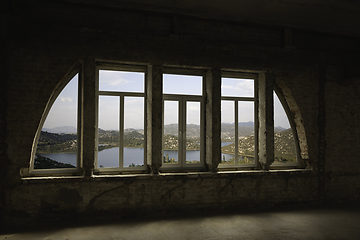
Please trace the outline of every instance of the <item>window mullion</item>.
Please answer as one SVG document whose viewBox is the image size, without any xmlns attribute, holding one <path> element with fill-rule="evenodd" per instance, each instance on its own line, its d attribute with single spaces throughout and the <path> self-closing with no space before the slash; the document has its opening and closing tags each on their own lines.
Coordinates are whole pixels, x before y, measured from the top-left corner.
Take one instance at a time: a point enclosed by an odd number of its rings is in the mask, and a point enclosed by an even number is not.
<svg viewBox="0 0 360 240">
<path fill-rule="evenodd" d="M 83 73 L 83 95 L 84 93 L 82 106 L 84 110 L 83 115 L 82 121 L 83 137 L 82 141 L 83 161 L 83 166 L 84 176 L 89 177 L 92 175 L 95 166 L 96 140 L 96 133 L 95 126 L 96 128 L 97 97 L 96 99 L 98 86 L 97 79 L 99 78 L 96 76 L 95 59 L 88 59 L 84 61 Z"/>
<path fill-rule="evenodd" d="M 77 118 L 77 157 L 76 161 L 77 165 L 77 169 L 78 169 L 82 168 L 83 162 L 83 158 L 82 151 L 83 150 L 82 143 L 82 121 L 81 121 L 83 114 L 82 101 L 83 103 L 83 72 L 81 71 L 79 72 L 78 83 L 78 100 L 77 107 L 78 105 Z M 97 141 L 96 142 L 95 146 L 98 146 Z M 96 99 L 98 99 L 98 97 L 96 94 Z"/>
<path fill-rule="evenodd" d="M 180 115 L 179 113 L 180 119 L 180 134 L 179 149 L 180 157 L 179 155 L 180 162 L 180 166 L 183 167 L 185 166 L 186 160 L 186 104 L 187 102 L 183 97 L 180 102 Z"/>
<path fill-rule="evenodd" d="M 238 101 L 234 101 L 235 105 L 234 103 L 234 107 L 235 113 L 234 111 L 235 119 L 234 118 L 235 126 L 235 147 L 234 151 L 235 157 L 235 165 L 237 165 L 239 160 L 238 157 L 238 113 L 239 115 L 238 108 Z"/>
<path fill-rule="evenodd" d="M 258 116 L 261 121 L 259 125 L 259 143 L 260 141 L 259 150 L 259 162 L 263 170 L 268 170 L 270 166 L 274 160 L 274 131 L 273 94 L 273 80 L 270 78 L 266 78 L 265 73 L 259 73 L 258 85 L 259 107 L 259 116 Z"/>
<path fill-rule="evenodd" d="M 163 72 L 162 70 L 162 66 L 158 65 L 150 65 L 147 70 L 146 77 L 146 103 L 147 113 L 146 122 L 147 126 L 146 131 L 147 136 L 146 140 L 147 153 L 146 151 L 147 156 L 146 161 L 151 173 L 157 174 L 161 166 L 163 161 L 162 152 L 158 150 L 162 148 L 162 141 L 158 141 L 163 137 L 163 108 L 164 104 L 162 96 L 162 76 Z"/>
<path fill-rule="evenodd" d="M 123 139 L 124 141 L 124 96 L 122 96 L 124 95 L 120 96 L 120 101 L 119 118 L 119 167 L 122 168 L 123 168 L 124 154 Z"/>
<path fill-rule="evenodd" d="M 206 166 L 209 171 L 216 172 L 218 166 L 221 161 L 221 70 L 217 67 L 207 71 L 205 78 L 206 100 L 204 104 L 205 110 L 205 116 L 206 129 L 205 127 L 206 143 L 204 142 L 206 147 L 205 154 L 205 158 Z"/>
</svg>

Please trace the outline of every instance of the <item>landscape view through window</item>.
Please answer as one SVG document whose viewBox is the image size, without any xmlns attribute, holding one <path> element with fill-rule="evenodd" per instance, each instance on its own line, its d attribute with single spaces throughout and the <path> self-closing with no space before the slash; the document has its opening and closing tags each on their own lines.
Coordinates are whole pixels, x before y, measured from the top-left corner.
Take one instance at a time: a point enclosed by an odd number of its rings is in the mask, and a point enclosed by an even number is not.
<svg viewBox="0 0 360 240">
<path fill-rule="evenodd" d="M 229 78 L 222 78 L 221 94 L 222 98 L 221 103 L 221 162 L 220 166 L 246 164 L 254 164 L 255 162 L 255 99 L 255 82 L 253 79 Z M 288 118 L 282 105 L 277 95 L 274 90 L 273 94 L 274 102 L 274 143 L 275 159 L 274 163 L 296 163 L 296 152 L 293 134 Z"/>
<path fill-rule="evenodd" d="M 122 167 L 140 167 L 144 165 L 145 125 L 145 99 L 144 95 L 145 89 L 144 73 L 120 71 L 108 71 L 102 70 L 99 74 L 99 101 L 98 124 L 98 168 Z M 255 146 L 254 133 L 255 126 L 254 101 L 241 101 L 236 97 L 254 98 L 254 79 L 232 79 L 222 78 L 222 96 L 227 99 L 221 101 L 221 136 L 222 146 L 221 165 L 253 163 Z M 77 108 L 78 80 L 76 75 L 67 85 L 58 96 L 47 117 L 40 135 L 37 147 L 34 168 L 39 169 L 66 168 L 75 168 L 77 161 Z M 201 105 L 199 101 L 190 98 L 183 100 L 176 98 L 164 100 L 164 149 L 163 164 L 170 163 L 176 163 L 182 154 L 187 163 L 200 163 L 200 111 Z M 274 91 L 274 125 L 275 163 L 291 163 L 296 162 L 296 157 L 294 141 L 289 122 L 284 110 L 277 96 Z M 202 95 L 202 86 L 190 88 L 186 84 L 187 78 L 180 79 L 182 75 L 174 75 L 168 74 L 164 83 L 164 95 L 176 90 L 176 94 L 191 95 Z M 179 150 L 179 130 L 181 126 L 186 129 L 186 135 L 182 144 L 183 148 Z M 200 89 L 201 93 L 193 93 L 193 89 Z M 184 84 L 177 84 L 182 80 Z M 185 106 L 186 112 L 181 110 Z M 183 113 L 185 117 L 181 121 Z M 237 135 L 235 131 L 237 127 Z"/>
</svg>

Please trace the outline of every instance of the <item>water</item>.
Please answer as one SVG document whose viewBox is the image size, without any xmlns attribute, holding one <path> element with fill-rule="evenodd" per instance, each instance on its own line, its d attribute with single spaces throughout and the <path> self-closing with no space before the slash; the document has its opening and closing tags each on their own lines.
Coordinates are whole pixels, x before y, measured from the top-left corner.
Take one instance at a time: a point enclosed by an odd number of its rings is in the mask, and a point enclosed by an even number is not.
<svg viewBox="0 0 360 240">
<path fill-rule="evenodd" d="M 119 167 L 119 147 L 107 149 L 98 152 L 98 167 Z M 144 148 L 124 148 L 124 167 L 128 167 L 133 164 L 135 166 L 140 165 L 141 167 L 144 163 Z M 76 167 L 76 153 L 55 153 L 51 154 L 40 154 L 40 155 L 54 160 L 63 163 L 69 163 Z M 195 161 L 200 159 L 200 151 L 196 150 L 186 151 L 186 161 Z M 168 153 L 169 159 L 174 158 L 177 162 L 178 158 L 178 150 L 164 150 L 164 157 Z M 222 152 L 221 159 L 225 156 L 226 161 L 235 156 L 231 154 L 223 154 Z M 222 142 L 220 146 L 225 146 L 230 144 L 234 142 Z"/>
<path fill-rule="evenodd" d="M 119 167 L 119 147 L 115 147 L 115 148 L 106 149 L 99 152 L 98 153 L 98 167 Z M 125 167 L 129 167 L 130 165 L 137 166 L 143 166 L 144 162 L 144 149 L 142 148 L 124 148 L 124 162 L 123 166 Z"/>
<path fill-rule="evenodd" d="M 221 156 L 221 161 L 223 162 L 225 158 L 225 161 L 228 161 L 232 158 L 234 158 L 234 154 L 226 154 L 222 153 Z M 229 145 L 235 142 L 221 142 L 221 147 Z"/>
<path fill-rule="evenodd" d="M 55 153 L 53 154 L 39 154 L 39 155 L 44 157 L 49 158 L 58 162 L 72 164 L 70 165 L 77 166 L 76 162 L 77 156 L 77 154 L 75 153 Z"/>
<path fill-rule="evenodd" d="M 117 147 L 103 150 L 98 153 L 98 167 L 102 166 L 103 167 L 119 167 L 119 148 Z M 133 164 L 135 165 L 143 165 L 144 159 L 144 152 L 143 148 L 124 148 L 124 167 L 128 167 Z M 40 154 L 40 155 L 62 163 L 68 163 L 76 167 L 76 159 L 77 153 L 54 153 L 52 154 Z"/>
<path fill-rule="evenodd" d="M 221 142 L 221 147 L 229 145 L 235 142 Z"/>
<path fill-rule="evenodd" d="M 190 151 L 186 151 L 186 161 L 191 161 L 193 163 L 198 163 L 200 160 L 200 151 L 198 150 L 192 150 Z M 176 164 L 178 161 L 178 151 L 176 150 L 164 150 L 164 156 L 167 157 L 168 155 L 169 159 L 174 158 Z"/>
</svg>

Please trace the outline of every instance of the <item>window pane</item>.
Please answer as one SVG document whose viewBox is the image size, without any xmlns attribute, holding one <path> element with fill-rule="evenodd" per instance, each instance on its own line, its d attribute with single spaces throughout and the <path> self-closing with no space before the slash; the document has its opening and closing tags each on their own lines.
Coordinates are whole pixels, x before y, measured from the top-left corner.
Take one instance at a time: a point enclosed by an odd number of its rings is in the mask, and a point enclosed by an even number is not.
<svg viewBox="0 0 360 240">
<path fill-rule="evenodd" d="M 235 126 L 234 119 L 235 121 L 234 112 L 234 101 L 226 101 L 222 100 L 221 103 L 221 153 L 222 151 L 221 158 L 221 163 L 226 164 L 234 164 L 235 162 Z"/>
<path fill-rule="evenodd" d="M 124 149 L 123 156 L 123 167 L 137 167 L 144 166 L 144 97 L 124 97 L 124 132 L 123 145 Z"/>
<path fill-rule="evenodd" d="M 293 133 L 287 116 L 283 107 L 276 93 L 274 91 L 274 143 L 275 159 L 274 163 L 297 163 L 296 156 L 296 151 Z"/>
<path fill-rule="evenodd" d="M 164 145 L 163 149 L 164 149 L 163 163 L 167 164 L 172 163 L 178 163 L 178 148 L 179 144 L 178 127 L 178 119 L 179 105 L 178 101 L 164 101 Z"/>
<path fill-rule="evenodd" d="M 98 127 L 103 130 L 112 130 L 119 131 L 119 108 L 120 104 L 119 97 L 117 96 L 99 96 L 99 114 Z"/>
<path fill-rule="evenodd" d="M 200 143 L 201 145 L 200 136 L 200 102 L 187 102 L 186 110 L 187 110 L 186 133 L 186 163 L 199 163 L 200 161 Z"/>
<path fill-rule="evenodd" d="M 110 91 L 133 92 L 139 92 L 143 93 L 144 91 L 144 73 L 134 72 L 120 71 L 100 70 L 99 73 L 99 90 L 102 91 Z"/>
<path fill-rule="evenodd" d="M 238 127 L 238 164 L 253 164 L 255 156 L 255 148 L 254 125 L 254 102 L 250 102 L 240 101 L 238 104 L 238 122 L 239 120 Z"/>
<path fill-rule="evenodd" d="M 99 104 L 98 127 L 98 144 L 99 142 L 98 150 L 98 168 L 107 167 L 119 167 L 119 141 L 120 143 L 119 134 L 119 115 L 120 101 L 119 97 L 115 96 L 99 96 Z"/>
<path fill-rule="evenodd" d="M 178 75 L 170 74 L 164 74 L 163 77 L 163 93 L 166 94 L 177 94 L 196 95 L 202 95 L 202 77 L 200 76 Z"/>
<path fill-rule="evenodd" d="M 65 87 L 59 95 L 52 106 L 44 123 L 37 145 L 34 164 L 34 169 L 43 169 L 66 168 L 75 168 L 77 165 L 77 106 L 78 102 L 77 98 L 78 92 L 78 75 L 76 75 Z"/>
<path fill-rule="evenodd" d="M 228 78 L 222 78 L 222 84 L 221 88 L 222 92 L 222 96 L 245 97 L 254 97 L 254 80 L 252 79 L 248 79 Z"/>
</svg>

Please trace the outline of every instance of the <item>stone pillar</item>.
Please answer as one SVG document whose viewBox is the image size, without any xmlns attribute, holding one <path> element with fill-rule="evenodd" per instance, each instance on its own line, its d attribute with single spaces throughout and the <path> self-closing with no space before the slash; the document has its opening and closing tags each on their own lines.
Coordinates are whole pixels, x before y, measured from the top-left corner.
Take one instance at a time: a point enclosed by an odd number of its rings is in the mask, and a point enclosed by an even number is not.
<svg viewBox="0 0 360 240">
<path fill-rule="evenodd" d="M 218 164 L 221 162 L 221 71 L 219 68 L 215 68 L 208 71 L 206 75 L 206 111 L 205 115 L 206 123 L 206 153 L 205 157 L 207 170 L 209 170 L 216 173 Z"/>
<path fill-rule="evenodd" d="M 84 173 L 84 177 L 91 177 L 92 175 L 95 164 L 95 158 L 96 138 L 95 134 L 96 120 L 96 88 L 97 84 L 96 79 L 96 65 L 94 59 L 86 59 L 84 61 L 82 74 L 80 74 L 82 87 L 83 90 L 81 94 L 81 111 L 80 115 L 81 123 L 81 134 L 83 137 L 81 140 L 80 158 L 83 164 L 82 166 Z"/>
<path fill-rule="evenodd" d="M 162 128 L 163 122 L 163 110 L 162 87 L 162 79 L 163 79 L 162 75 L 163 73 L 161 65 L 152 65 L 148 67 L 146 78 L 147 90 L 147 100 L 146 98 L 147 104 L 147 164 L 150 170 L 150 173 L 157 174 L 162 164 L 162 138 L 163 132 Z"/>
<path fill-rule="evenodd" d="M 273 79 L 268 75 L 265 76 L 265 73 L 259 73 L 258 82 L 259 110 L 258 114 L 259 120 L 259 162 L 263 170 L 268 170 L 270 166 L 274 161 L 274 134 L 273 99 Z"/>
</svg>

